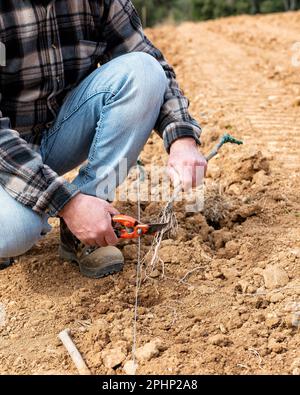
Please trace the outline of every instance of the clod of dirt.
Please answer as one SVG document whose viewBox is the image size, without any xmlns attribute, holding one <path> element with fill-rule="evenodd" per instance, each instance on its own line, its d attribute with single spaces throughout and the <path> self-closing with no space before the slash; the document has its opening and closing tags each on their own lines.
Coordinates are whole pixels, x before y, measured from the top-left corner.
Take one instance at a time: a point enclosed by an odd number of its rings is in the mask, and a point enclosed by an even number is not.
<svg viewBox="0 0 300 395">
<path fill-rule="evenodd" d="M 255 174 L 254 174 L 253 178 L 253 182 L 257 185 L 261 187 L 269 185 L 271 183 L 271 179 L 266 173 L 264 170 L 260 170 L 260 171 Z"/>
<path fill-rule="evenodd" d="M 232 342 L 228 337 L 221 334 L 216 334 L 218 335 L 211 336 L 209 339 L 209 343 L 212 343 L 210 344 L 215 345 L 221 347 L 226 347 L 232 344 Z"/>
<path fill-rule="evenodd" d="M 265 174 L 269 174 L 270 168 L 269 161 L 261 152 L 254 149 L 250 149 L 248 153 L 243 151 L 242 153 L 236 155 L 234 159 L 235 164 L 234 169 L 230 168 L 230 172 L 225 163 L 223 170 L 223 177 L 227 178 L 227 191 L 230 187 L 233 184 L 237 185 L 240 184 L 240 185 L 246 182 L 253 182 L 254 175 L 263 170 Z M 235 191 L 232 192 L 235 193 Z"/>
<path fill-rule="evenodd" d="M 282 293 L 278 292 L 277 293 L 273 293 L 269 294 L 266 295 L 266 299 L 272 303 L 277 303 L 283 300 L 284 299 L 284 295 Z"/>
<path fill-rule="evenodd" d="M 285 351 L 286 351 L 287 348 L 286 343 L 282 342 L 278 342 L 278 341 L 272 338 L 268 341 L 268 348 L 272 351 L 279 354 Z"/>
<path fill-rule="evenodd" d="M 188 232 L 194 234 L 198 234 L 202 236 L 203 241 L 207 241 L 208 240 L 208 236 L 210 232 L 210 228 L 208 224 L 207 223 L 206 219 L 203 215 L 199 214 L 190 217 L 186 219 L 186 225 L 185 223 Z"/>
<path fill-rule="evenodd" d="M 133 244 L 130 244 L 125 246 L 124 247 L 122 251 L 122 252 L 124 256 L 125 260 L 129 260 L 136 259 L 137 253 L 137 246 Z"/>
<path fill-rule="evenodd" d="M 237 210 L 234 213 L 232 217 L 232 221 L 235 222 L 241 223 L 245 221 L 248 218 L 256 215 L 260 213 L 261 211 L 261 207 L 257 204 L 253 204 L 249 205 L 245 205 L 241 207 Z"/>
<path fill-rule="evenodd" d="M 105 342 L 107 344 L 109 341 L 108 330 L 108 326 L 106 320 L 102 319 L 100 319 L 96 321 L 90 329 L 88 333 L 88 335 L 90 338 L 94 343 L 100 340 Z"/>
<path fill-rule="evenodd" d="M 232 240 L 232 233 L 224 229 L 220 229 L 213 232 L 212 234 L 214 245 L 216 249 L 219 249 L 224 247 L 226 243 Z"/>
<path fill-rule="evenodd" d="M 246 155 L 245 155 L 239 159 L 239 164 L 234 173 L 231 183 L 244 181 L 242 180 L 252 181 L 254 175 L 258 172 L 262 170 L 266 173 L 269 173 L 270 169 L 269 162 L 267 158 L 259 151 L 253 151 Z"/>
<path fill-rule="evenodd" d="M 231 184 L 227 191 L 230 195 L 241 196 L 242 192 L 244 188 L 242 184 L 238 183 L 234 183 L 232 184 Z"/>
<path fill-rule="evenodd" d="M 120 347 L 117 348 L 108 350 L 104 350 L 101 352 L 101 356 L 103 360 L 104 366 L 109 369 L 113 369 L 117 367 L 122 364 L 122 363 L 126 358 L 126 356 Z"/>
<path fill-rule="evenodd" d="M 130 360 L 125 363 L 123 368 L 126 374 L 129 375 L 135 375 L 136 373 L 136 372 L 138 365 L 132 360 Z"/>
<path fill-rule="evenodd" d="M 178 259 L 178 247 L 176 246 L 165 246 L 164 248 L 163 246 L 159 252 L 159 254 L 160 258 L 166 263 L 177 263 Z"/>
<path fill-rule="evenodd" d="M 158 269 L 154 269 L 149 275 L 150 278 L 156 278 L 160 277 L 161 273 Z"/>
<path fill-rule="evenodd" d="M 240 250 L 240 245 L 237 241 L 233 240 L 230 241 L 225 244 L 225 249 L 218 252 L 218 256 L 221 256 L 219 257 L 230 259 L 238 255 Z"/>
<path fill-rule="evenodd" d="M 155 339 L 136 350 L 136 357 L 139 361 L 140 360 L 148 361 L 155 357 L 159 355 L 162 348 L 162 341 L 159 339 Z"/>
<path fill-rule="evenodd" d="M 280 322 L 280 319 L 277 317 L 271 317 L 267 319 L 266 319 L 265 323 L 266 325 L 269 329 L 273 329 L 279 326 Z"/>
<path fill-rule="evenodd" d="M 275 289 L 281 287 L 283 287 L 288 284 L 289 280 L 289 278 L 285 270 L 280 267 L 276 265 L 277 266 L 268 265 L 265 270 L 262 271 L 262 276 L 263 274 L 264 281 L 266 288 L 271 289 Z"/>
<path fill-rule="evenodd" d="M 225 279 L 229 280 L 233 280 L 237 278 L 239 275 L 239 273 L 237 269 L 233 268 L 221 268 L 221 272 L 225 278 Z"/>
</svg>

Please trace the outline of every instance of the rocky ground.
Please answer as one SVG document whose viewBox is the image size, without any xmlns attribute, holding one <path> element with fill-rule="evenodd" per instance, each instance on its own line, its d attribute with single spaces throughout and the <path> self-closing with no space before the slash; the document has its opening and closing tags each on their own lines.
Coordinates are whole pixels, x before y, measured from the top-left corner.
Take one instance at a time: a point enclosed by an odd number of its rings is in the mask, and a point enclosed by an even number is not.
<svg viewBox="0 0 300 395">
<path fill-rule="evenodd" d="M 205 23 L 186 23 L 179 26 L 163 26 L 147 31 L 148 35 L 164 52 L 177 71 L 179 81 L 191 102 L 191 111 L 203 126 L 203 151 L 207 154 L 223 131 L 229 131 L 246 143 L 241 147 L 226 147 L 219 156 L 211 162 L 206 183 L 206 200 L 203 212 L 196 214 L 186 213 L 183 202 L 176 205 L 179 228 L 177 239 L 164 240 L 160 253 L 163 262 L 142 284 L 139 296 L 137 350 L 138 374 L 300 374 L 300 206 L 299 202 L 300 182 L 299 168 L 300 138 L 300 90 L 299 69 L 292 62 L 292 45 L 299 39 L 300 12 L 264 16 L 231 18 Z M 75 267 L 57 258 L 58 236 L 57 221 L 53 221 L 54 231 L 11 268 L 0 273 L 0 314 L 7 313 L 0 330 L 0 373 L 21 374 L 55 373 L 76 374 L 76 370 L 56 334 L 69 326 L 73 337 L 93 374 L 124 373 L 124 366 L 131 358 L 133 318 L 135 295 L 137 246 L 132 243 L 123 243 L 122 248 L 126 258 L 126 266 L 122 274 L 96 281 L 83 278 Z M 154 135 L 142 154 L 146 169 L 153 163 L 164 164 L 167 158 L 159 138 Z M 145 221 L 156 218 L 162 205 L 158 203 L 142 203 L 142 217 Z M 136 213 L 135 203 L 115 203 L 123 213 Z M 151 240 L 145 238 L 142 245 L 143 254 L 148 252 Z"/>
</svg>

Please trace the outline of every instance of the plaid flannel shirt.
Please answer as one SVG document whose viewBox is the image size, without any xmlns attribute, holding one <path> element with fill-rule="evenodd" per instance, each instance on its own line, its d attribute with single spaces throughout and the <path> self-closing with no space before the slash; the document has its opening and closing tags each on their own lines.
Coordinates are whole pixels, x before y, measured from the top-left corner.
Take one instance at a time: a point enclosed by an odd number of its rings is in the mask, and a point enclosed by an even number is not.
<svg viewBox="0 0 300 395">
<path fill-rule="evenodd" d="M 67 93 L 75 87 L 97 67 L 122 54 L 135 51 L 145 52 L 156 58 L 166 73 L 169 83 L 164 102 L 155 129 L 163 139 L 167 150 L 176 139 L 183 137 L 193 137 L 198 143 L 201 130 L 198 124 L 188 113 L 188 101 L 177 84 L 174 70 L 167 63 L 162 54 L 147 38 L 142 29 L 141 22 L 131 1 L 127 0 L 6 0 L 0 2 L 0 41 L 6 46 L 6 64 L 0 66 L 0 183 L 5 190 L 21 203 L 39 213 L 47 213 L 52 216 L 56 216 L 66 203 L 79 192 L 76 187 L 69 183 L 44 164 L 40 155 L 29 143 L 39 144 L 43 133 L 55 119 Z"/>
</svg>

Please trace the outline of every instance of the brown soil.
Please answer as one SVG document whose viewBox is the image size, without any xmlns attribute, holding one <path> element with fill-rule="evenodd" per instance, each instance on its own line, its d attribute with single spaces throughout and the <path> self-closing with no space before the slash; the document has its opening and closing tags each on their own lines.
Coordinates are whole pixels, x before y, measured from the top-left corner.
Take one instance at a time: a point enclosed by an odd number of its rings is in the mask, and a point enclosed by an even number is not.
<svg viewBox="0 0 300 395">
<path fill-rule="evenodd" d="M 179 234 L 177 240 L 164 240 L 161 255 L 165 263 L 165 278 L 158 273 L 142 285 L 139 302 L 138 347 L 157 339 L 158 349 L 139 364 L 138 374 L 262 374 L 299 374 L 300 324 L 300 207 L 299 203 L 300 183 L 299 167 L 300 133 L 300 89 L 299 70 L 291 64 L 291 46 L 299 37 L 300 12 L 266 16 L 230 18 L 206 23 L 186 23 L 180 26 L 164 26 L 148 31 L 148 35 L 164 52 L 176 69 L 180 83 L 191 100 L 191 111 L 203 125 L 203 152 L 207 153 L 220 135 L 227 129 L 247 143 L 242 147 L 226 147 L 219 156 L 211 162 L 207 180 L 209 193 L 204 212 L 196 215 L 186 214 L 181 203 L 176 206 L 179 222 Z M 12 267 L 0 273 L 0 301 L 5 306 L 7 317 L 6 325 L 0 328 L 0 373 L 23 374 L 52 373 L 76 374 L 76 370 L 66 352 L 57 339 L 57 334 L 66 327 L 71 328 L 74 339 L 93 374 L 123 373 L 124 361 L 114 369 L 105 367 L 104 360 L 110 349 L 129 360 L 131 350 L 136 271 L 136 245 L 122 245 L 127 261 L 123 274 L 96 281 L 83 278 L 75 267 L 60 261 L 57 256 L 58 238 L 57 222 L 53 221 L 56 227 L 52 233 Z M 166 162 L 167 157 L 157 136 L 153 136 L 143 153 L 144 164 Z M 154 218 L 159 212 L 160 204 L 143 204 L 142 219 Z M 119 206 L 123 213 L 135 212 L 136 207 L 130 203 Z M 143 251 L 147 252 L 150 240 L 143 241 Z"/>
</svg>

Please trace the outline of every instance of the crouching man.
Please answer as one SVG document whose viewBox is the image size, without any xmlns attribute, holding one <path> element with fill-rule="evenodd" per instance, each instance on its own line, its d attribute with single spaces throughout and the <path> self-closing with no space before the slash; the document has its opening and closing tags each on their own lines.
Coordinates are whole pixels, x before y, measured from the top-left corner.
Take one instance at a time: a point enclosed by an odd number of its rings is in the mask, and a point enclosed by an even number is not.
<svg viewBox="0 0 300 395">
<path fill-rule="evenodd" d="M 0 115 L 0 267 L 6 268 L 11 262 L 10 258 L 19 256 L 31 249 L 34 244 L 50 231 L 49 217 L 61 217 L 61 237 L 60 254 L 62 258 L 77 262 L 83 275 L 98 278 L 121 271 L 124 260 L 122 254 L 116 246 L 118 241 L 111 224 L 111 215 L 116 214 L 116 209 L 97 192 L 108 175 L 99 169 L 110 168 L 116 172 L 119 183 L 124 181 L 118 171 L 118 163 L 126 157 L 128 171 L 135 163 L 153 128 L 161 136 L 169 156 L 169 169 L 172 177 L 177 174 L 186 189 L 194 184 L 197 167 L 206 167 L 205 159 L 198 150 L 200 127 L 188 112 L 188 101 L 178 87 L 173 69 L 166 62 L 162 54 L 145 36 L 137 14 L 130 0 L 8 0 L 0 2 L 0 40 L 6 47 L 6 62 L 0 69 L 1 108 Z M 82 164 L 78 175 L 70 184 L 61 176 Z M 189 171 L 183 171 L 187 164 Z"/>
</svg>

